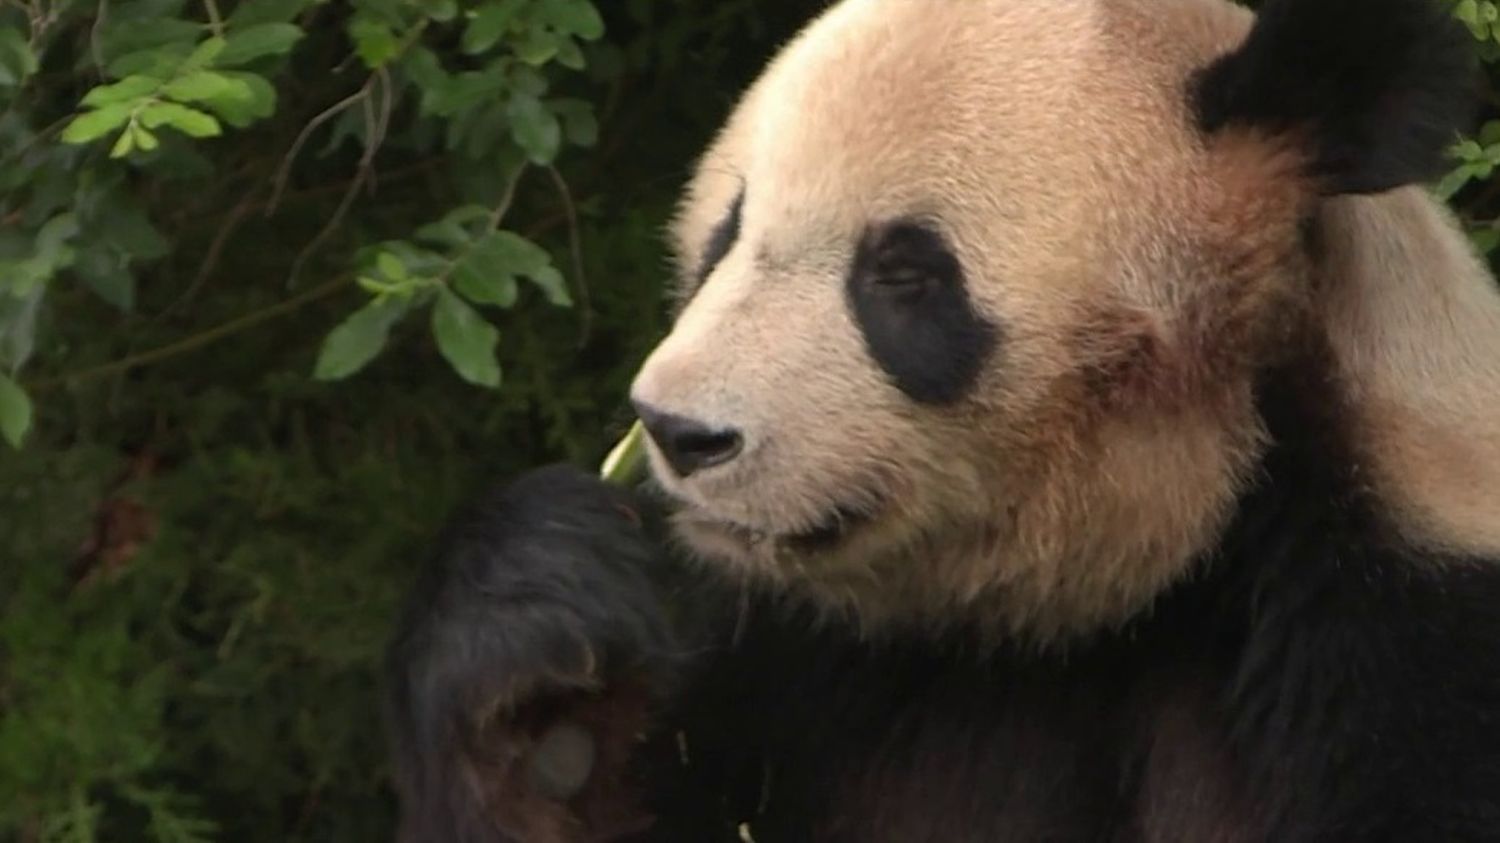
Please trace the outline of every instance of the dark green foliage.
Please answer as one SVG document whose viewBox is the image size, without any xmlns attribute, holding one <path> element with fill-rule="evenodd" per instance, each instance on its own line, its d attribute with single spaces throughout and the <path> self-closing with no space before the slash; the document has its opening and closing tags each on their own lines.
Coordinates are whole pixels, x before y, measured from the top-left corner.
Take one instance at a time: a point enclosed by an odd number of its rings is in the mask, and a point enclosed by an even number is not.
<svg viewBox="0 0 1500 843">
<path fill-rule="evenodd" d="M 274 0 L 202 6 L 156 0 L 4 6 L 0 37 L 0 433 L 23 446 L 0 454 L 0 841 L 385 840 L 392 816 L 377 702 L 378 662 L 401 598 L 442 515 L 479 484 L 545 459 L 598 460 L 624 425 L 623 389 L 664 325 L 666 262 L 659 236 L 689 163 L 761 60 L 808 9 L 789 2 L 774 21 L 748 1 L 669 0 L 594 7 L 583 0 L 454 3 L 368 0 L 343 5 Z"/>
<path fill-rule="evenodd" d="M 388 838 L 392 813 L 377 706 L 378 661 L 400 600 L 442 515 L 480 483 L 547 460 L 597 461 L 624 427 L 623 389 L 665 324 L 663 227 L 694 156 L 766 56 L 822 3 L 817 0 L 355 0 L 346 4 L 295 0 L 25 0 L 0 6 L 0 437 L 0 505 L 0 841 L 368 841 Z M 1484 249 L 1495 246 L 1500 129 L 1458 146 L 1457 171 L 1439 188 L 1460 200 Z M 1486 0 L 1455 4 L 1496 59 L 1495 6 Z"/>
</svg>

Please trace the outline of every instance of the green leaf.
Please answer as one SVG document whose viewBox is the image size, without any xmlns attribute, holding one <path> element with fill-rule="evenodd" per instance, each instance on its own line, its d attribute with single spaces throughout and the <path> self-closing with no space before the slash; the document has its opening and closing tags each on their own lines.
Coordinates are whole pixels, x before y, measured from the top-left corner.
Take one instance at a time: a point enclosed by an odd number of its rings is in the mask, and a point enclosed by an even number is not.
<svg viewBox="0 0 1500 843">
<path fill-rule="evenodd" d="M 219 67 L 237 67 L 267 56 L 277 56 L 289 53 L 299 40 L 305 36 L 303 30 L 290 23 L 275 22 L 256 25 L 233 31 L 227 36 L 225 46 L 213 63 Z"/>
<path fill-rule="evenodd" d="M 409 273 L 399 257 L 389 252 L 381 252 L 376 258 L 376 267 L 382 277 L 390 281 L 403 281 L 409 279 Z"/>
<path fill-rule="evenodd" d="M 111 150 L 109 154 L 111 158 L 122 158 L 128 156 L 135 148 L 136 139 L 133 130 L 137 124 L 131 123 L 125 131 L 121 132 Z"/>
<path fill-rule="evenodd" d="M 509 77 L 510 86 L 514 92 L 539 98 L 547 92 L 549 85 L 546 76 L 535 68 L 524 64 L 513 64 Z"/>
<path fill-rule="evenodd" d="M 160 144 L 158 138 L 151 132 L 139 124 L 131 123 L 127 131 L 131 136 L 136 147 L 144 152 L 149 152 L 158 148 Z"/>
<path fill-rule="evenodd" d="M 1475 164 L 1464 164 L 1447 173 L 1434 187 L 1433 192 L 1437 198 L 1443 201 L 1449 200 L 1474 178 L 1475 171 Z"/>
<path fill-rule="evenodd" d="M 1500 232 L 1490 226 L 1471 230 L 1469 235 L 1476 251 L 1482 256 L 1487 256 L 1500 245 Z"/>
<path fill-rule="evenodd" d="M 500 270 L 518 274 L 531 274 L 551 265 L 551 257 L 547 251 L 531 241 L 517 234 L 507 231 L 494 231 L 477 244 L 476 250 L 481 253 Z"/>
<path fill-rule="evenodd" d="M 536 98 L 518 94 L 512 98 L 507 107 L 507 115 L 511 122 L 511 133 L 518 146 L 525 151 L 532 162 L 542 165 L 549 165 L 555 158 L 561 141 L 562 131 L 557 117 Z"/>
<path fill-rule="evenodd" d="M 452 210 L 437 222 L 422 226 L 416 232 L 416 238 L 427 242 L 454 248 L 465 247 L 475 238 L 469 228 L 478 222 L 488 220 L 491 210 L 479 205 L 469 204 Z"/>
<path fill-rule="evenodd" d="M 225 22 L 232 34 L 264 23 L 282 23 L 294 20 L 311 7 L 319 0 L 248 0 L 237 5 Z"/>
<path fill-rule="evenodd" d="M 429 92 L 442 88 L 448 83 L 449 75 L 442 66 L 441 62 L 433 51 L 423 45 L 415 45 L 402 56 L 399 66 L 408 78 L 424 91 L 424 96 Z"/>
<path fill-rule="evenodd" d="M 38 60 L 26 37 L 19 29 L 4 25 L 0 30 L 0 86 L 17 87 L 38 70 Z"/>
<path fill-rule="evenodd" d="M 385 251 L 399 259 L 410 279 L 422 281 L 441 274 L 449 267 L 450 261 L 443 256 L 402 239 L 382 242 L 378 247 L 368 250 L 368 255 L 374 255 L 377 262 L 380 251 Z"/>
<path fill-rule="evenodd" d="M 1479 10 L 1477 0 L 1460 0 L 1454 10 L 1455 17 L 1464 23 L 1472 26 L 1479 23 Z"/>
<path fill-rule="evenodd" d="M 139 74 L 128 76 L 117 83 L 95 87 L 81 101 L 81 105 L 96 108 L 118 103 L 131 103 L 155 94 L 164 84 L 162 79 Z"/>
<path fill-rule="evenodd" d="M 35 347 L 37 322 L 45 292 L 45 286 L 37 285 L 25 297 L 6 294 L 0 288 L 0 364 L 11 370 L 17 369 L 28 361 Z"/>
<path fill-rule="evenodd" d="M 514 305 L 518 297 L 518 286 L 515 275 L 477 264 L 472 255 L 456 263 L 452 275 L 453 287 L 469 300 L 479 304 L 486 304 L 508 309 Z"/>
<path fill-rule="evenodd" d="M 1473 161 L 1482 157 L 1483 153 L 1483 148 L 1475 140 L 1466 138 L 1460 141 L 1452 147 L 1451 152 L 1453 156 L 1465 161 Z"/>
<path fill-rule="evenodd" d="M 64 142 L 75 144 L 87 143 L 100 138 L 124 126 L 130 118 L 133 109 L 130 105 L 117 103 L 78 115 L 69 124 L 61 136 Z"/>
<path fill-rule="evenodd" d="M 33 295 L 45 289 L 53 274 L 53 269 L 33 259 L 14 261 L 0 261 L 0 282 L 6 286 L 8 292 L 14 297 L 23 298 Z"/>
<path fill-rule="evenodd" d="M 108 61 L 129 53 L 170 45 L 184 45 L 191 49 L 203 34 L 205 27 L 201 21 L 185 19 L 177 16 L 182 10 L 183 0 L 167 0 L 163 4 L 151 0 L 133 0 L 128 4 L 112 4 L 104 20 L 100 21 L 99 48 Z"/>
<path fill-rule="evenodd" d="M 571 307 L 573 302 L 564 278 L 558 269 L 552 266 L 543 268 L 526 274 L 543 292 L 550 303 L 559 307 Z"/>
<path fill-rule="evenodd" d="M 138 203 L 132 198 L 116 193 L 103 202 L 97 211 L 86 218 L 84 228 L 120 253 L 130 258 L 148 260 L 164 257 L 171 251 L 171 243 L 156 228 Z"/>
<path fill-rule="evenodd" d="M 562 38 L 557 41 L 557 50 L 556 61 L 564 67 L 574 70 L 582 70 L 586 68 L 587 62 L 585 57 L 577 42 L 570 38 Z"/>
<path fill-rule="evenodd" d="M 509 231 L 495 231 L 483 237 L 455 265 L 453 275 L 454 287 L 472 301 L 508 308 L 514 304 L 517 295 L 515 276 L 525 276 L 538 286 L 552 303 L 559 306 L 571 305 L 571 299 L 564 278 L 555 268 L 547 251 L 524 237 Z"/>
<path fill-rule="evenodd" d="M 189 72 L 207 67 L 214 63 L 224 51 L 227 45 L 226 39 L 219 37 L 211 37 L 196 46 L 183 62 L 180 72 Z"/>
<path fill-rule="evenodd" d="M 234 88 L 228 89 L 225 96 L 203 100 L 202 105 L 212 111 L 226 123 L 237 128 L 242 128 L 274 114 L 277 102 L 275 89 L 267 79 L 255 73 L 236 71 L 227 71 L 221 74 L 236 84 Z"/>
<path fill-rule="evenodd" d="M 177 73 L 192 51 L 192 44 L 180 43 L 171 43 L 163 46 L 125 54 L 109 62 L 105 73 L 112 77 L 123 78 L 132 75 L 144 75 L 159 78 L 165 78 Z"/>
<path fill-rule="evenodd" d="M 135 280 L 129 270 L 125 256 L 100 243 L 79 251 L 72 271 L 100 298 L 126 313 L 133 311 L 135 297 Z"/>
<path fill-rule="evenodd" d="M 339 380 L 358 372 L 377 356 L 387 343 L 390 329 L 407 311 L 409 305 L 406 299 L 386 298 L 373 301 L 351 315 L 326 337 L 315 367 L 314 377 L 319 380 Z"/>
<path fill-rule="evenodd" d="M 604 35 L 605 29 L 603 20 L 595 6 L 588 0 L 545 0 L 541 9 L 544 19 L 554 27 L 563 32 L 575 35 L 586 40 L 596 40 Z"/>
<path fill-rule="evenodd" d="M 480 7 L 474 14 L 465 30 L 461 45 L 464 52 L 470 54 L 482 53 L 493 48 L 515 19 L 517 13 L 523 5 L 524 0 L 495 0 Z"/>
<path fill-rule="evenodd" d="M 432 313 L 432 330 L 440 351 L 457 373 L 470 383 L 489 388 L 498 388 L 502 375 L 495 355 L 500 333 L 469 305 L 447 290 L 441 290 Z"/>
<path fill-rule="evenodd" d="M 0 433 L 12 447 L 19 448 L 32 424 L 32 408 L 29 398 L 17 383 L 4 373 L 0 373 Z"/>
<path fill-rule="evenodd" d="M 468 231 L 461 225 L 444 220 L 422 226 L 416 230 L 415 236 L 418 240 L 438 245 L 453 247 L 462 247 L 471 239 Z"/>
<path fill-rule="evenodd" d="M 71 263 L 72 256 L 68 249 L 68 243 L 81 232 L 77 216 L 71 212 L 64 212 L 50 219 L 38 230 L 34 242 L 35 257 L 53 266 L 61 266 Z"/>
<path fill-rule="evenodd" d="M 163 86 L 163 92 L 168 98 L 186 103 L 201 102 L 218 99 L 249 99 L 252 95 L 248 86 L 243 82 L 214 71 L 203 70 L 192 72 L 174 79 Z"/>
<path fill-rule="evenodd" d="M 351 22 L 348 29 L 349 34 L 355 45 L 356 52 L 366 66 L 371 69 L 381 68 L 399 53 L 400 41 L 389 25 L 367 16 L 357 16 Z"/>
<path fill-rule="evenodd" d="M 597 143 L 599 129 L 592 105 L 588 101 L 572 99 L 561 99 L 548 103 L 553 111 L 562 119 L 564 135 L 569 142 L 577 146 L 590 147 Z"/>
<path fill-rule="evenodd" d="M 507 85 L 507 77 L 502 68 L 492 66 L 484 70 L 459 73 L 447 78 L 440 86 L 424 90 L 423 111 L 428 114 L 445 117 L 450 117 L 485 103 L 493 102 L 502 95 Z"/>
<path fill-rule="evenodd" d="M 532 30 L 514 44 L 514 50 L 516 57 L 527 64 L 534 66 L 541 66 L 552 60 L 558 53 L 559 36 L 543 30 Z"/>
<path fill-rule="evenodd" d="M 380 279 L 368 276 L 356 276 L 356 283 L 360 288 L 373 295 L 385 295 L 394 292 L 394 286 Z"/>
<path fill-rule="evenodd" d="M 454 287 L 471 301 L 506 308 L 513 306 L 518 296 L 516 275 L 530 257 L 525 249 L 530 243 L 508 232 L 493 232 L 477 242 L 462 255 L 453 267 L 452 276 Z"/>
<path fill-rule="evenodd" d="M 145 127 L 153 129 L 166 125 L 194 138 L 217 137 L 221 132 L 220 124 L 211 114 L 176 103 L 166 102 L 155 102 L 140 111 L 139 120 Z"/>
</svg>

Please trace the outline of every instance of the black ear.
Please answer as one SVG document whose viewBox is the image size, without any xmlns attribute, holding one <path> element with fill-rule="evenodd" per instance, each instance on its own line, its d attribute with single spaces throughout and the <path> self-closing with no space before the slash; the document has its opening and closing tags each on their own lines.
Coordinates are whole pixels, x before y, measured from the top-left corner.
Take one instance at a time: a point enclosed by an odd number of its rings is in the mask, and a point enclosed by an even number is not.
<svg viewBox="0 0 1500 843">
<path fill-rule="evenodd" d="M 1444 152 L 1477 116 L 1472 37 L 1434 0 L 1266 0 L 1245 43 L 1203 69 L 1194 80 L 1192 95 L 1200 127 L 1209 134 L 1229 126 L 1259 127 L 1274 132 L 1295 132 L 1311 145 L 1313 174 L 1330 194 L 1374 193 L 1432 178 L 1444 169 Z"/>
</svg>

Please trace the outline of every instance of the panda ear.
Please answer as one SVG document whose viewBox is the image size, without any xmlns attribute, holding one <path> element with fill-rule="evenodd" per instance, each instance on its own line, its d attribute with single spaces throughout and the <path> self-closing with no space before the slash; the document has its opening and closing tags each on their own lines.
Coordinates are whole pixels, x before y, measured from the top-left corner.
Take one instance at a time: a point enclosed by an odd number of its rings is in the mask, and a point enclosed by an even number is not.
<svg viewBox="0 0 1500 843">
<path fill-rule="evenodd" d="M 1444 154 L 1459 131 L 1469 129 L 1476 115 L 1472 39 L 1437 0 L 1266 0 L 1245 43 L 1207 66 L 1193 80 L 1192 98 L 1200 128 L 1209 134 L 1235 126 L 1290 134 L 1307 147 L 1311 172 L 1328 195 L 1373 193 L 1433 178 L 1442 171 Z"/>
</svg>

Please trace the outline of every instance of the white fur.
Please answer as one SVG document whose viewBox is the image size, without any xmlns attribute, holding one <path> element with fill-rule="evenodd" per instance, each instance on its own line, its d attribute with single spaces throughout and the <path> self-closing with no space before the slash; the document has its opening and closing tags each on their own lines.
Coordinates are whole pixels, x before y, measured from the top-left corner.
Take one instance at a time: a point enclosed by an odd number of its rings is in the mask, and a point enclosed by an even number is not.
<svg viewBox="0 0 1500 843">
<path fill-rule="evenodd" d="M 1426 542 L 1496 555 L 1500 544 L 1500 299 L 1442 208 L 1415 189 L 1327 206 L 1332 283 L 1314 300 L 1296 224 L 1320 201 L 1288 139 L 1235 134 L 1209 141 L 1195 130 L 1185 104 L 1188 74 L 1242 39 L 1250 16 L 1221 0 L 845 0 L 808 29 L 771 64 L 703 159 L 674 230 L 686 275 L 743 186 L 742 236 L 693 297 L 634 385 L 635 396 L 664 410 L 743 430 L 747 449 L 735 462 L 679 480 L 653 455 L 660 483 L 685 502 L 679 521 L 682 539 L 704 557 L 805 586 L 866 621 L 982 617 L 1000 631 L 1048 639 L 1128 619 L 1177 578 L 1216 538 L 1264 443 L 1249 391 L 1252 371 L 1300 318 L 1325 320 L 1359 421 L 1360 448 L 1404 528 Z M 900 393 L 871 361 L 843 296 L 857 235 L 872 221 L 916 214 L 937 218 L 957 249 L 978 307 L 1005 335 L 972 400 L 952 408 L 920 408 Z M 880 505 L 880 518 L 831 554 L 800 554 L 774 537 L 811 527 L 835 505 Z M 1128 386 L 1101 397 L 1089 376 L 1118 368 Z"/>
</svg>

